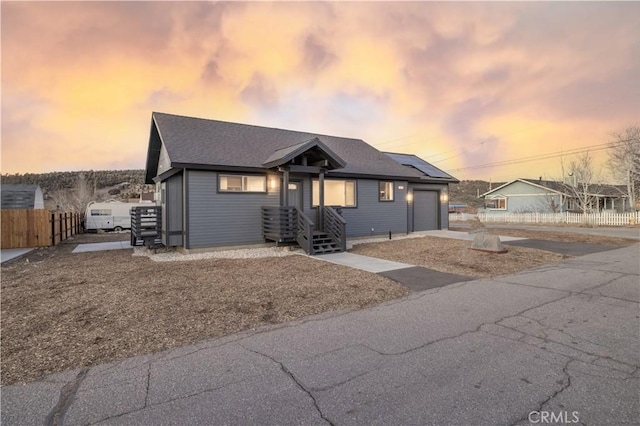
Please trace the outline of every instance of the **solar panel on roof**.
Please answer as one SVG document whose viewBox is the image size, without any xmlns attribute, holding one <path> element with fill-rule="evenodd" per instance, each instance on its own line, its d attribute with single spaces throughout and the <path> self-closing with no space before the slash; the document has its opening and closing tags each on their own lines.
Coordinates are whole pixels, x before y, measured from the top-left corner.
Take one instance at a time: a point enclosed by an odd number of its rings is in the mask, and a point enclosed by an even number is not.
<svg viewBox="0 0 640 426">
<path fill-rule="evenodd" d="M 399 163 L 407 166 L 411 166 L 415 168 L 428 176 L 438 178 L 451 178 L 453 177 L 418 157 L 411 155 L 395 154 L 387 153 L 387 155 Z"/>
</svg>

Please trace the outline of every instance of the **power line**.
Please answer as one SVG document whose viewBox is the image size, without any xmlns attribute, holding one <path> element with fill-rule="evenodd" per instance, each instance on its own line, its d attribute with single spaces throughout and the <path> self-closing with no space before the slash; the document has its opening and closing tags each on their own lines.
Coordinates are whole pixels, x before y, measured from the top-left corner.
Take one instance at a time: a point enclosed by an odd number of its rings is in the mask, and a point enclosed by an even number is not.
<svg viewBox="0 0 640 426">
<path fill-rule="evenodd" d="M 632 139 L 622 140 L 601 144 L 594 145 L 586 147 L 578 148 L 566 151 L 561 151 L 533 156 L 507 160 L 496 162 L 469 166 L 450 170 L 452 172 L 467 170 L 478 169 L 496 166 L 516 164 L 543 160 L 561 157 L 565 155 L 575 155 L 591 151 L 598 151 L 608 149 L 629 141 Z"/>
</svg>

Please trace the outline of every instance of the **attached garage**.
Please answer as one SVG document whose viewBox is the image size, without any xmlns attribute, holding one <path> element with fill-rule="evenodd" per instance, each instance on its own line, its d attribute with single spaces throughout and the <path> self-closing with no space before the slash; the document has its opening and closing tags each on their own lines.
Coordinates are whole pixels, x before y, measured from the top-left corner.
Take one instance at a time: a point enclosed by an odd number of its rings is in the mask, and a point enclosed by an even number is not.
<svg viewBox="0 0 640 426">
<path fill-rule="evenodd" d="M 418 231 L 435 230 L 440 229 L 440 220 L 439 209 L 440 205 L 439 200 L 439 191 L 421 190 L 415 190 L 413 193 L 413 231 Z"/>
</svg>

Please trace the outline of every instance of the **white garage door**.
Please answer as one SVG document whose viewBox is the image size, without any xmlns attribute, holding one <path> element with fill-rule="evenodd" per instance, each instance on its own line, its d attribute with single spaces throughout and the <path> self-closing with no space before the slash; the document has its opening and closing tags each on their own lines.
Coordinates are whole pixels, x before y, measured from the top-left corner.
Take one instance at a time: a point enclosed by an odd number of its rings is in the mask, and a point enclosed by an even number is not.
<svg viewBox="0 0 640 426">
<path fill-rule="evenodd" d="M 437 191 L 414 191 L 413 218 L 413 230 L 416 231 L 435 230 L 439 229 L 438 222 L 439 195 Z"/>
</svg>

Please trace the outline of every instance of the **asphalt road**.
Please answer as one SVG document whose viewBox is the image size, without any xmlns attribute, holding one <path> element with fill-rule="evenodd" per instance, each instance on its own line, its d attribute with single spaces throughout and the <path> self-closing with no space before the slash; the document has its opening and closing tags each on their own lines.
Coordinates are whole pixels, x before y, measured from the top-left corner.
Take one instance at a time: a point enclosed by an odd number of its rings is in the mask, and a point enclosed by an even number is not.
<svg viewBox="0 0 640 426">
<path fill-rule="evenodd" d="M 31 384 L 2 387 L 2 425 L 83 424 L 119 425 L 278 424 L 416 424 L 505 425 L 548 424 L 551 418 L 573 424 L 640 424 L 640 351 L 639 334 L 640 312 L 640 244 L 628 247 L 580 257 L 561 264 L 499 278 L 464 282 L 413 294 L 407 298 L 368 309 L 347 313 L 332 313 L 273 328 L 247 332 L 178 349 L 81 370 L 68 371 Z"/>
</svg>

